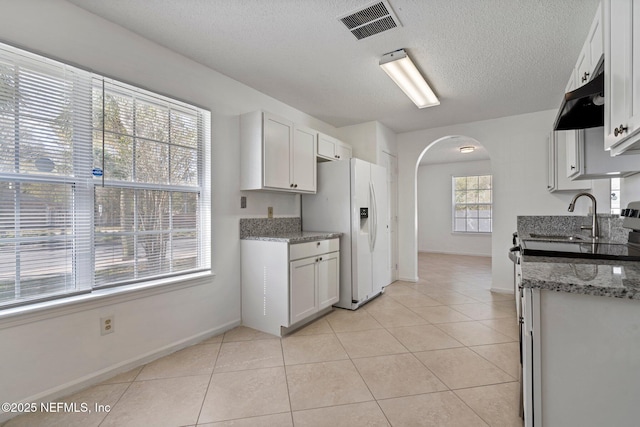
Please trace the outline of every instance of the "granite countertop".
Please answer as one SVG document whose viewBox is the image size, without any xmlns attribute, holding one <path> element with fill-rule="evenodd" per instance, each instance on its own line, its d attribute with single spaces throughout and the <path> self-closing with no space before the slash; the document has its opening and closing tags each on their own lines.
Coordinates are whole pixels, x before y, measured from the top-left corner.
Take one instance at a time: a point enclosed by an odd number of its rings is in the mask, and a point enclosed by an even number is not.
<svg viewBox="0 0 640 427">
<path fill-rule="evenodd" d="M 524 256 L 522 260 L 522 287 L 549 290 L 580 294 L 640 300 L 640 263 L 602 260 L 592 260 L 567 258 L 530 257 Z"/>
<path fill-rule="evenodd" d="M 590 295 L 640 300 L 640 262 L 580 258 L 572 257 L 568 252 L 566 257 L 550 257 L 527 255 L 522 255 L 522 287 L 540 289 Z M 581 230 L 580 225 L 590 224 L 591 218 L 578 216 L 517 216 L 519 240 L 555 240 L 546 238 L 531 238 L 531 234 L 587 237 L 587 241 L 574 240 L 574 242 L 589 243 L 587 230 Z M 618 244 L 627 242 L 628 230 L 622 228 L 622 219 L 617 215 L 597 214 L 600 228 L 600 236 L 598 243 Z"/>
<path fill-rule="evenodd" d="M 342 233 L 334 232 L 322 232 L 300 231 L 295 231 L 293 232 L 287 232 L 268 234 L 243 236 L 241 240 L 258 240 L 263 241 L 286 242 L 292 244 L 338 238 L 342 235 Z"/>
<path fill-rule="evenodd" d="M 343 234 L 336 232 L 302 231 L 301 217 L 283 217 L 281 218 L 244 218 L 240 219 L 240 240 L 256 240 L 265 241 L 284 242 L 292 244 L 338 238 Z"/>
</svg>

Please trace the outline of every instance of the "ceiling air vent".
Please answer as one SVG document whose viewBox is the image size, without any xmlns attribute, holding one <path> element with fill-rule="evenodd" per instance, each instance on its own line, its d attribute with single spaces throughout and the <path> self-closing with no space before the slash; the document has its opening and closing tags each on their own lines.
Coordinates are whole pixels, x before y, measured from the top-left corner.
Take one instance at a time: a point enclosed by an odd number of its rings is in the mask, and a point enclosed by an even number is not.
<svg viewBox="0 0 640 427">
<path fill-rule="evenodd" d="M 400 22 L 393 12 L 387 1 L 383 1 L 374 3 L 338 18 L 351 32 L 358 40 L 401 26 Z"/>
</svg>

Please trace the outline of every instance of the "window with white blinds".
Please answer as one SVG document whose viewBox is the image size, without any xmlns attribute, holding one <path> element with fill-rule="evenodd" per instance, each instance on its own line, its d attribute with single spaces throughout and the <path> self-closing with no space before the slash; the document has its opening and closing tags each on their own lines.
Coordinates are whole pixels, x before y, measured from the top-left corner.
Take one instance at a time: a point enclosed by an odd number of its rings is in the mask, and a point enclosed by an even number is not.
<svg viewBox="0 0 640 427">
<path fill-rule="evenodd" d="M 4 45 L 0 45 L 0 308 L 90 291 L 99 287 L 113 286 L 210 269 L 210 113 L 193 106 Z"/>
</svg>

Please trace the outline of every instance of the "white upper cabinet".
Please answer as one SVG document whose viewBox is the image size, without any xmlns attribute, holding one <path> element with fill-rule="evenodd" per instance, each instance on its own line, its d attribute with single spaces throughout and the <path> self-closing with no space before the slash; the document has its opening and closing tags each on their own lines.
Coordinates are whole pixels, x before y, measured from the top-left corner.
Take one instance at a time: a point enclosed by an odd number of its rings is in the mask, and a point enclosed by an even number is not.
<svg viewBox="0 0 640 427">
<path fill-rule="evenodd" d="M 565 165 L 566 167 L 564 175 L 568 178 L 575 176 L 580 170 L 578 150 L 577 149 L 577 130 L 569 130 L 565 131 L 557 131 L 554 137 L 559 140 L 556 145 L 564 147 L 565 151 Z M 565 89 L 565 93 L 575 90 L 577 86 L 577 82 L 576 75 L 578 71 L 578 66 L 576 66 Z M 560 163 L 557 167 L 561 167 Z"/>
<path fill-rule="evenodd" d="M 317 137 L 317 132 L 310 129 L 295 126 L 293 122 L 269 113 L 261 112 L 253 112 L 242 115 L 240 121 L 241 143 L 241 190 L 267 190 L 306 193 L 316 193 L 316 162 L 315 158 Z"/>
<path fill-rule="evenodd" d="M 316 161 L 315 156 L 316 150 L 317 132 L 311 129 L 299 127 L 295 127 L 291 155 L 291 181 L 296 191 L 316 193 Z"/>
<path fill-rule="evenodd" d="M 292 181 L 290 178 L 290 149 L 292 145 L 293 123 L 265 112 L 263 122 L 263 133 L 264 131 L 263 146 L 264 155 L 263 162 L 264 187 L 286 189 L 292 185 Z"/>
<path fill-rule="evenodd" d="M 640 150 L 640 2 L 633 0 L 604 0 L 605 44 L 605 135 L 604 148 L 615 155 L 632 150 Z"/>
<path fill-rule="evenodd" d="M 576 88 L 586 84 L 593 76 L 593 74 L 604 51 L 603 38 L 602 13 L 601 7 L 599 6 L 582 49 L 575 67 Z"/>
<path fill-rule="evenodd" d="M 555 131 L 550 133 L 548 144 L 548 175 L 547 190 L 551 192 L 560 191 L 570 191 L 590 189 L 592 185 L 591 181 L 572 181 L 567 175 L 566 171 L 570 166 L 571 162 L 567 160 L 567 145 L 573 145 L 573 149 L 576 159 L 573 164 L 580 159 L 576 145 L 575 131 Z M 572 136 L 572 138 L 567 138 L 567 136 Z"/>
<path fill-rule="evenodd" d="M 318 143 L 317 156 L 319 161 L 330 160 L 339 160 L 350 159 L 352 156 L 352 150 L 350 146 L 335 138 L 319 133 L 318 136 Z"/>
</svg>

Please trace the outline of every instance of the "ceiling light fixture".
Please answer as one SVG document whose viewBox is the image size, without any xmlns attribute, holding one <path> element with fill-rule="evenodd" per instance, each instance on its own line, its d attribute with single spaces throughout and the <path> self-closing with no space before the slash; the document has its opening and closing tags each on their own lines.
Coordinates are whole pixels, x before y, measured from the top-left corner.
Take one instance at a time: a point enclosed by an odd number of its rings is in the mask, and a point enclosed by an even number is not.
<svg viewBox="0 0 640 427">
<path fill-rule="evenodd" d="M 423 77 L 413 63 L 404 49 L 400 49 L 386 54 L 380 59 L 379 65 L 410 99 L 415 103 L 418 108 L 423 108 L 441 104 L 438 99 Z"/>
<path fill-rule="evenodd" d="M 464 146 L 459 148 L 460 152 L 465 154 L 474 152 L 475 148 L 474 146 Z"/>
</svg>

